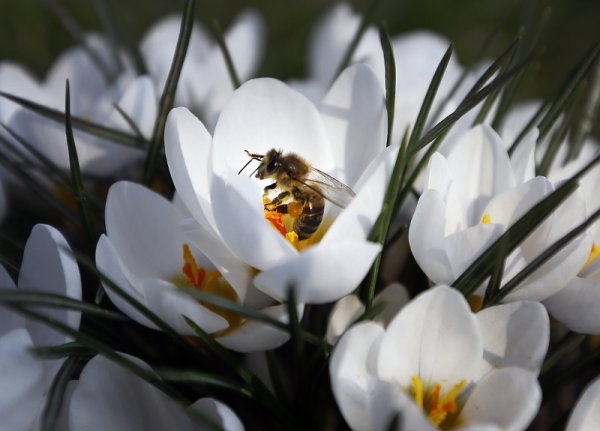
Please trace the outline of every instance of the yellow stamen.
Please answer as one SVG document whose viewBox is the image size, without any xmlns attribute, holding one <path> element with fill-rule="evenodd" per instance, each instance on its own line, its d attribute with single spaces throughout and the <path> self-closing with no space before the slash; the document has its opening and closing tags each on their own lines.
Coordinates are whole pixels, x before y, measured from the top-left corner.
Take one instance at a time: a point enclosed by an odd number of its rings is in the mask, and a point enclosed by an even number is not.
<svg viewBox="0 0 600 431">
<path fill-rule="evenodd" d="M 413 395 L 416 403 L 418 407 L 422 409 L 423 407 L 423 397 L 424 399 L 423 385 L 421 380 L 417 375 L 413 375 L 412 377 L 413 391 Z"/>
<path fill-rule="evenodd" d="M 183 277 L 179 276 L 173 279 L 174 284 L 181 287 L 192 287 L 224 298 L 236 302 L 240 301 L 237 293 L 222 276 L 217 270 L 207 271 L 198 265 L 192 253 L 188 244 L 183 244 L 183 262 L 182 269 Z M 231 332 L 236 329 L 244 323 L 244 319 L 237 313 L 220 308 L 204 301 L 198 301 L 208 309 L 226 319 L 229 325 L 227 329 L 215 335 L 218 336 Z"/>
<path fill-rule="evenodd" d="M 445 425 L 456 420 L 455 416 L 458 412 L 459 408 L 457 398 L 466 385 L 466 380 L 462 380 L 453 386 L 452 389 L 442 396 L 441 389 L 441 384 L 437 383 L 433 384 L 429 390 L 425 389 L 422 381 L 419 376 L 415 375 L 412 378 L 411 392 L 417 406 L 425 413 L 432 424 L 445 430 Z"/>
<path fill-rule="evenodd" d="M 490 224 L 491 222 L 491 215 L 489 213 L 485 213 L 487 214 L 484 214 L 481 220 L 481 223 L 484 224 Z"/>
<path fill-rule="evenodd" d="M 582 270 L 585 269 L 595 261 L 600 255 L 600 245 L 593 243 L 591 249 L 590 254 L 585 264 L 583 265 Z"/>
</svg>

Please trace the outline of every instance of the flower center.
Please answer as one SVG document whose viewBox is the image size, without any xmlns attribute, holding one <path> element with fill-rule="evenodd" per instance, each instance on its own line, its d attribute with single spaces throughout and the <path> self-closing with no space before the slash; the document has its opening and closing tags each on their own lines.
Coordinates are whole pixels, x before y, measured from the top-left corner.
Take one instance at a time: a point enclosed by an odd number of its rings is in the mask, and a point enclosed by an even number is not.
<svg viewBox="0 0 600 431">
<path fill-rule="evenodd" d="M 326 218 L 322 221 L 316 232 L 306 239 L 300 240 L 297 233 L 293 229 L 296 219 L 302 215 L 303 211 L 303 207 L 301 203 L 293 200 L 288 201 L 286 205 L 287 212 L 285 213 L 278 211 L 276 206 L 272 205 L 272 201 L 267 195 L 263 196 L 264 212 L 264 216 L 282 236 L 283 235 L 299 252 L 310 246 L 319 242 L 327 231 L 331 223 Z"/>
<path fill-rule="evenodd" d="M 182 274 L 176 277 L 172 280 L 175 285 L 179 287 L 192 287 L 208 293 L 214 294 L 235 302 L 239 302 L 239 298 L 236 292 L 222 276 L 217 270 L 208 271 L 198 265 L 192 253 L 188 244 L 183 244 L 183 257 Z M 241 316 L 234 312 L 222 309 L 205 301 L 199 301 L 204 307 L 226 319 L 229 325 L 227 329 L 216 334 L 218 336 L 224 335 L 233 331 L 243 324 L 244 320 Z"/>
<path fill-rule="evenodd" d="M 466 385 L 466 380 L 462 380 L 453 386 L 449 391 L 442 395 L 441 390 L 441 383 L 435 383 L 425 387 L 420 377 L 416 375 L 412 375 L 412 384 L 408 391 L 410 396 L 414 397 L 415 402 L 420 409 L 426 414 L 430 422 L 437 427 L 443 430 L 448 429 L 455 424 L 458 417 L 459 407 L 457 400 L 458 396 Z"/>
<path fill-rule="evenodd" d="M 490 224 L 491 222 L 491 215 L 488 213 L 487 213 L 483 215 L 481 221 L 482 224 Z"/>
</svg>

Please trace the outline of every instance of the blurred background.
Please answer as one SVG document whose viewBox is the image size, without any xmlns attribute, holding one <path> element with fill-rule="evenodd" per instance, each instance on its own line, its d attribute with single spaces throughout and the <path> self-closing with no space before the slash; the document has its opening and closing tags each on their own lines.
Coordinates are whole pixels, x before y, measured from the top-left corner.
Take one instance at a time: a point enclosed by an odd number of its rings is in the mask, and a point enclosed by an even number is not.
<svg viewBox="0 0 600 431">
<path fill-rule="evenodd" d="M 545 19 L 539 38 L 540 55 L 520 89 L 517 98 L 544 97 L 553 94 L 568 72 L 600 36 L 600 0 L 418 0 L 382 0 L 377 10 L 374 22 L 385 21 L 392 36 L 413 29 L 426 28 L 439 32 L 455 43 L 455 51 L 461 64 L 468 65 L 479 59 L 497 56 L 518 34 L 522 25 L 527 22 L 527 30 L 536 33 Z M 122 35 L 135 45 L 151 24 L 165 14 L 183 10 L 183 0 L 0 0 L 0 60 L 11 60 L 24 64 L 38 77 L 42 77 L 59 53 L 76 42 L 63 27 L 56 13 L 66 13 L 85 30 L 100 30 L 102 25 L 97 13 L 108 6 Z M 315 21 L 336 2 L 331 0 L 282 1 L 270 0 L 238 0 L 206 1 L 198 0 L 196 8 L 197 19 L 207 25 L 216 19 L 224 29 L 240 11 L 247 8 L 255 8 L 261 12 L 267 23 L 267 41 L 266 54 L 259 75 L 285 79 L 304 76 L 308 38 Z M 349 1 L 357 13 L 363 13 L 370 8 L 372 1 Z M 494 32 L 494 38 L 484 54 L 480 56 L 482 44 Z"/>
</svg>

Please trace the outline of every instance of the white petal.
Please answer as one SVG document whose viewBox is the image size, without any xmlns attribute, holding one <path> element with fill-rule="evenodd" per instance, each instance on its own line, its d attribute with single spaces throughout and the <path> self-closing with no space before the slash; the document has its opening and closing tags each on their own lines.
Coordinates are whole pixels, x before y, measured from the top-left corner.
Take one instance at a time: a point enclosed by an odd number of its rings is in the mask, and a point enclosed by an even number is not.
<svg viewBox="0 0 600 431">
<path fill-rule="evenodd" d="M 447 158 L 453 173 L 454 183 L 467 211 L 467 220 L 470 226 L 480 222 L 479 218 L 487 198 L 494 196 L 515 185 L 515 180 L 507 153 L 500 138 L 493 129 L 486 125 L 479 125 L 462 135 Z"/>
<path fill-rule="evenodd" d="M 345 3 L 339 3 L 331 8 L 314 26 L 309 43 L 309 69 L 310 75 L 315 77 L 319 82 L 323 82 L 327 85 L 334 80 L 335 74 L 341 63 L 343 56 L 357 31 L 360 24 L 360 16 L 354 13 L 349 5 Z M 378 53 L 379 46 L 376 31 L 372 28 L 368 28 L 359 43 L 354 54 L 354 61 L 362 61 L 367 60 L 370 53 Z"/>
<path fill-rule="evenodd" d="M 229 334 L 217 338 L 218 342 L 229 349 L 240 352 L 250 352 L 270 350 L 278 347 L 285 343 L 289 338 L 289 332 L 276 328 L 270 324 L 252 320 L 249 320 L 240 327 Z M 287 305 L 278 305 L 259 310 L 263 313 L 279 321 L 286 323 L 289 321 L 288 310 Z M 300 305 L 298 311 L 300 318 L 304 309 Z"/>
<path fill-rule="evenodd" d="M 145 301 L 145 305 L 182 335 L 196 335 L 195 331 L 187 324 L 183 317 L 186 316 L 206 332 L 212 333 L 226 329 L 228 325 L 227 321 L 222 317 L 200 304 L 200 302 L 168 282 L 160 280 L 146 280 L 142 285 Z"/>
<path fill-rule="evenodd" d="M 366 241 L 348 240 L 341 240 L 336 242 L 321 243 L 316 246 L 308 248 L 298 255 L 281 260 L 259 274 L 254 281 L 256 287 L 276 298 L 284 301 L 288 296 L 288 291 L 292 285 L 295 289 L 296 298 L 299 303 L 322 303 L 334 301 L 348 294 L 356 288 L 369 269 L 375 257 L 381 248 L 379 244 Z"/>
<path fill-rule="evenodd" d="M 155 91 L 153 82 L 149 76 L 144 75 L 135 79 L 127 88 L 116 105 L 131 119 L 138 129 L 146 139 L 151 138 L 158 111 L 158 97 Z M 109 115 L 105 122 L 106 126 L 123 130 L 135 136 L 135 132 L 120 112 L 115 107 Z"/>
<path fill-rule="evenodd" d="M 407 304 L 390 323 L 380 345 L 378 356 L 378 375 L 382 378 L 395 381 L 405 388 L 410 387 L 412 376 L 416 374 L 422 379 L 424 386 L 436 382 L 453 385 L 464 379 L 468 382 L 474 377 L 483 353 L 483 346 L 477 320 L 462 295 L 454 289 L 444 286 L 439 286 L 426 291 Z"/>
<path fill-rule="evenodd" d="M 79 382 L 72 395 L 70 407 L 69 428 L 75 430 L 103 431 L 110 429 L 114 430 L 143 431 L 161 431 L 167 429 L 175 429 L 185 431 L 194 429 L 192 422 L 184 410 L 161 391 L 145 381 L 128 371 L 100 356 L 96 356 L 87 363 L 80 376 Z M 148 367 L 141 361 L 132 357 L 127 358 L 145 368 Z"/>
<path fill-rule="evenodd" d="M 572 412 L 565 431 L 591 431 L 600 428 L 600 378 L 596 378 L 584 391 Z"/>
<path fill-rule="evenodd" d="M 321 242 L 326 243 L 349 239 L 366 239 L 369 233 L 381 211 L 385 193 L 394 165 L 398 151 L 398 147 L 389 147 L 384 151 L 380 152 L 367 167 L 359 179 L 355 190 L 357 194 L 346 208 L 341 212 L 323 238 Z"/>
<path fill-rule="evenodd" d="M 536 378 L 536 374 L 523 369 L 511 367 L 493 371 L 477 383 L 470 395 L 461 413 L 466 426 L 493 423 L 498 425 L 504 430 L 511 431 L 524 430 L 533 419 L 537 413 L 541 403 L 541 390 Z"/>
<path fill-rule="evenodd" d="M 576 277 L 563 289 L 545 300 L 544 303 L 552 317 L 559 321 L 573 331 L 586 334 L 600 335 L 600 316 L 598 312 L 600 308 L 600 288 L 598 283 L 590 281 L 580 277 Z"/>
<path fill-rule="evenodd" d="M 39 224 L 34 227 L 26 244 L 18 282 L 19 289 L 64 295 L 74 299 L 81 299 L 81 283 L 79 271 L 77 264 L 66 241 L 60 232 L 51 226 Z M 68 337 L 50 328 L 46 324 L 27 320 L 27 327 L 36 346 L 44 346 L 63 343 L 67 341 Z M 81 317 L 79 312 L 56 308 L 48 308 L 40 307 L 38 311 L 69 326 L 74 329 L 78 329 Z"/>
<path fill-rule="evenodd" d="M 376 320 L 383 323 L 385 327 L 410 300 L 407 289 L 402 285 L 398 283 L 392 283 L 386 287 L 376 295 L 373 302 L 376 307 L 380 304 L 384 304 L 384 307 L 380 313 L 376 316 Z"/>
<path fill-rule="evenodd" d="M 430 279 L 437 283 L 450 283 L 455 280 L 445 248 L 444 241 L 445 220 L 444 215 L 446 205 L 441 194 L 435 190 L 430 190 L 423 193 L 419 199 L 409 229 L 409 239 L 412 252 L 417 262 Z"/>
<path fill-rule="evenodd" d="M 376 155 L 384 150 L 387 130 L 387 117 L 383 92 L 380 82 L 369 66 L 361 64 L 357 64 L 346 69 L 337 79 L 319 106 L 320 112 L 332 146 L 333 157 L 337 161 L 339 180 L 350 186 L 354 185 L 363 171 Z"/>
<path fill-rule="evenodd" d="M 380 325 L 370 322 L 362 322 L 352 327 L 341 337 L 332 354 L 329 367 L 332 391 L 338 405 L 346 421 L 352 429 L 369 429 L 370 427 L 367 411 L 369 381 L 373 378 L 368 367 L 369 357 L 372 352 L 372 346 L 376 345 L 379 338 L 383 335 L 384 331 Z"/>
<path fill-rule="evenodd" d="M 125 274 L 125 270 L 116 250 L 106 235 L 102 235 L 99 240 L 96 249 L 96 264 L 99 271 L 119 287 L 138 301 L 143 303 L 144 299 L 142 295 L 142 291 L 137 289 L 129 282 L 128 278 Z M 152 322 L 120 296 L 109 286 L 103 281 L 104 289 L 110 299 L 117 308 L 126 315 L 141 324 L 154 329 L 158 329 Z"/>
<path fill-rule="evenodd" d="M 0 65 L 0 91 L 2 91 L 45 104 L 47 103 L 46 96 L 36 78 L 27 70 L 20 65 L 9 61 L 3 61 Z M 0 123 L 7 124 L 9 117 L 21 106 L 3 97 L 0 100 Z"/>
<path fill-rule="evenodd" d="M 162 196 L 143 186 L 136 183 L 121 181 L 112 185 L 107 196 L 105 213 L 107 234 L 129 274 L 133 277 L 130 281 L 134 284 L 143 279 L 150 278 L 170 279 L 178 275 L 183 264 L 183 254 L 182 247 L 185 242 L 182 231 L 178 227 L 182 217 L 174 206 Z"/>
<path fill-rule="evenodd" d="M 26 329 L 16 329 L 0 337 L 0 392 L 0 415 L 2 419 L 2 428 L 8 430 L 24 430 L 31 429 L 34 422 L 40 413 L 43 406 L 45 388 L 43 362 L 32 352 L 34 345 Z"/>
<path fill-rule="evenodd" d="M 328 137 L 318 111 L 306 98 L 283 83 L 269 78 L 261 78 L 249 81 L 237 89 L 221 113 L 214 133 L 211 159 L 214 171 L 219 175 L 226 177 L 229 172 L 238 172 L 249 159 L 244 150 L 248 150 L 253 153 L 264 154 L 271 149 L 280 149 L 285 152 L 292 151 L 305 158 L 313 166 L 323 171 L 329 171 L 334 167 Z"/>
<path fill-rule="evenodd" d="M 494 369 L 514 366 L 529 370 L 538 374 L 548 349 L 550 332 L 548 315 L 543 306 L 537 302 L 521 301 L 487 308 L 476 314 L 481 331 L 484 347 L 483 360 L 480 364 L 479 377 Z"/>
<path fill-rule="evenodd" d="M 326 332 L 326 341 L 332 345 L 336 343 L 339 338 L 346 330 L 364 311 L 364 306 L 357 296 L 353 295 L 348 295 L 337 301 L 331 311 Z"/>
<path fill-rule="evenodd" d="M 232 431 L 243 431 L 244 427 L 242 423 L 235 413 L 226 405 L 212 398 L 202 398 L 193 403 L 190 407 L 191 410 L 197 411 L 220 426 L 221 426 L 223 430 Z"/>
<path fill-rule="evenodd" d="M 202 123 L 186 108 L 182 107 L 170 110 L 165 127 L 165 152 L 171 176 L 178 193 L 185 203 L 188 209 L 199 223 L 205 226 L 214 228 L 215 224 L 210 205 L 210 195 L 211 177 L 209 173 L 209 152 L 212 138 Z"/>
</svg>

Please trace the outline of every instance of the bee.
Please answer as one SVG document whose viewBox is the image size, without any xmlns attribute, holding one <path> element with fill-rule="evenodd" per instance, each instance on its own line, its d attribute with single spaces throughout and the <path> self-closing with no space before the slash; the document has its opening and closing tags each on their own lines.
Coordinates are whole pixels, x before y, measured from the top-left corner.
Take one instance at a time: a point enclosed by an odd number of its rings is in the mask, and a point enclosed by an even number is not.
<svg viewBox="0 0 600 431">
<path fill-rule="evenodd" d="M 326 200 L 342 208 L 346 207 L 355 196 L 352 189 L 329 175 L 313 167 L 306 161 L 295 153 L 284 153 L 279 150 L 271 149 L 265 155 L 252 153 L 246 150 L 250 160 L 239 170 L 238 175 L 254 160 L 260 161 L 259 165 L 250 175 L 256 173 L 255 177 L 259 179 L 271 179 L 275 181 L 264 188 L 264 195 L 268 196 L 272 191 L 280 191 L 275 198 L 265 203 L 265 210 L 286 214 L 297 213 L 293 225 L 293 230 L 298 236 L 299 240 L 307 239 L 316 232 L 322 222 Z M 299 206 L 299 210 L 292 209 Z"/>
</svg>

